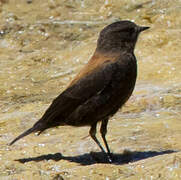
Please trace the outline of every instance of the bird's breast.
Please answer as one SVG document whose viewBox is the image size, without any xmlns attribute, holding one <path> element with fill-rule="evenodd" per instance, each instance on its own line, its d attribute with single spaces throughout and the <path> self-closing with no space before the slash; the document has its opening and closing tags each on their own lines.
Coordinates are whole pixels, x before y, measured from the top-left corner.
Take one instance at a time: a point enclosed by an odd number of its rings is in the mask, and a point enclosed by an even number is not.
<svg viewBox="0 0 181 180">
<path fill-rule="evenodd" d="M 110 84 L 102 93 L 102 98 L 107 98 L 107 102 L 105 104 L 103 109 L 108 114 L 112 115 L 128 100 L 132 93 L 134 89 L 136 81 L 137 73 L 137 67 L 136 62 L 134 59 L 133 61 L 129 60 L 131 61 L 125 64 L 118 64 L 118 69 L 116 73 L 114 75 L 112 80 Z"/>
</svg>

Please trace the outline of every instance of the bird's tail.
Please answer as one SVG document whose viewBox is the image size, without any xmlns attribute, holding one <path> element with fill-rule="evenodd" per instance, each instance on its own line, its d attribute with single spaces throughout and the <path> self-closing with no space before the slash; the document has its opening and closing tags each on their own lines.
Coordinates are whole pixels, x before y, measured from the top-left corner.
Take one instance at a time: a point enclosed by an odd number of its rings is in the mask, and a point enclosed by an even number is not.
<svg viewBox="0 0 181 180">
<path fill-rule="evenodd" d="M 10 143 L 9 145 L 12 145 L 13 144 L 20 139 L 32 133 L 32 132 L 36 132 L 40 129 L 36 127 L 38 126 L 36 126 L 34 124 L 34 126 L 21 134 L 17 137 L 11 142 Z"/>
</svg>

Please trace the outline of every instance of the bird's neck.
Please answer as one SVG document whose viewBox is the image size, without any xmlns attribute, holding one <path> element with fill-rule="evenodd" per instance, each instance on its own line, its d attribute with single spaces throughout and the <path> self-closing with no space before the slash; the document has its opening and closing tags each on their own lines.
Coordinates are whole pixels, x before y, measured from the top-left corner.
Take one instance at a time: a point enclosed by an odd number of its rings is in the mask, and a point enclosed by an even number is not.
<svg viewBox="0 0 181 180">
<path fill-rule="evenodd" d="M 97 47 L 97 51 L 98 51 L 104 54 L 122 54 L 123 52 L 132 53 L 134 52 L 135 43 L 121 42 L 116 42 L 118 43 L 113 42 L 112 43 L 108 43 L 103 45 L 99 44 Z"/>
<path fill-rule="evenodd" d="M 119 57 L 121 55 L 120 51 L 118 52 L 119 51 L 115 52 L 110 51 L 112 52 L 108 51 L 99 51 L 97 48 L 93 56 L 93 60 L 96 59 L 98 61 L 97 59 L 100 59 L 100 61 L 105 60 L 105 61 L 108 60 L 113 60 L 113 61 Z"/>
</svg>

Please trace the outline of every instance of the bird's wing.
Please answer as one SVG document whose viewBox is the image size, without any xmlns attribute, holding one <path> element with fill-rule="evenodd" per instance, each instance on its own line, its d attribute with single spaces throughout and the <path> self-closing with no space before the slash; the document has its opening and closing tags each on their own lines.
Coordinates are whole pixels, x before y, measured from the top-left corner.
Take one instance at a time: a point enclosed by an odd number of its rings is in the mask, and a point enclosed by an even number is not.
<svg viewBox="0 0 181 180">
<path fill-rule="evenodd" d="M 73 83 L 62 93 L 55 99 L 40 120 L 35 123 L 32 128 L 28 129 L 28 130 L 21 134 L 10 143 L 10 145 L 11 145 L 17 141 L 25 136 L 29 135 L 30 133 L 39 131 L 39 134 L 43 132 L 45 129 L 56 126 L 66 124 L 65 119 L 78 107 L 86 101 L 91 97 L 101 92 L 109 83 L 111 79 L 114 72 L 116 62 L 115 64 L 111 61 L 105 61 L 105 62 L 93 70 L 88 73 L 83 74 L 81 74 L 85 76 L 82 76 Z"/>
<path fill-rule="evenodd" d="M 116 68 L 116 62 L 110 61 L 105 61 L 105 62 L 96 68 L 92 71 L 83 76 L 73 84 L 69 87 L 55 99 L 54 100 L 43 116 L 40 120 L 42 123 L 46 121 L 46 122 L 50 122 L 50 123 L 56 119 L 59 121 L 56 125 L 61 124 L 61 119 L 64 119 L 80 105 L 96 94 L 101 92 L 106 86 L 109 83 Z"/>
</svg>

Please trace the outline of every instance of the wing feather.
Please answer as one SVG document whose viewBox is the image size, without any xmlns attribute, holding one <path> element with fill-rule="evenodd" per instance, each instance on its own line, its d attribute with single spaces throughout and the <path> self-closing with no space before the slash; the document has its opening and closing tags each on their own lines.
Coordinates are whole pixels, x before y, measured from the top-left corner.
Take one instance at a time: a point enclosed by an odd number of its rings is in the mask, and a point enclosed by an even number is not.
<svg viewBox="0 0 181 180">
<path fill-rule="evenodd" d="M 54 100 L 43 116 L 40 120 L 40 121 L 45 123 L 46 120 L 47 124 L 49 122 L 56 121 L 57 119 L 57 124 L 55 122 L 54 125 L 55 125 L 62 124 L 61 119 L 63 120 L 79 106 L 85 102 L 90 98 L 95 95 L 101 92 L 107 85 L 111 80 L 115 67 L 115 63 L 112 61 L 106 61 L 100 66 L 99 66 L 89 73 L 84 76 L 69 87 Z"/>
</svg>

